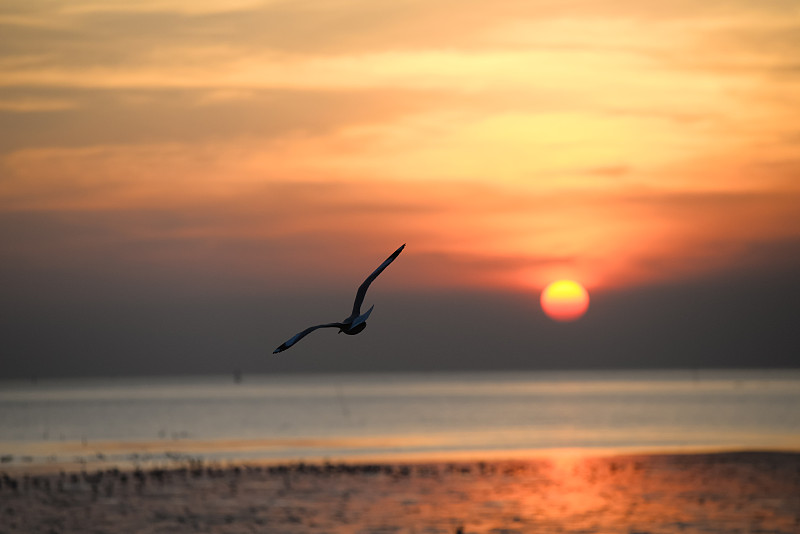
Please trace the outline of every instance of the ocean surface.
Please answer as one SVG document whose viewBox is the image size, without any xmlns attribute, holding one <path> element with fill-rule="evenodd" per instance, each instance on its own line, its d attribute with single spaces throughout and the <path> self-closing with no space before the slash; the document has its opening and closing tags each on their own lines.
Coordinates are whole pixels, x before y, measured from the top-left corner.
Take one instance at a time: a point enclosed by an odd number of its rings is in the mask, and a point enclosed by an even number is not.
<svg viewBox="0 0 800 534">
<path fill-rule="evenodd" d="M 738 371 L 521 372 L 267 376 L 263 375 L 83 379 L 0 382 L 0 458 L 8 466 L 78 463 L 85 465 L 164 463 L 198 460 L 217 462 L 249 460 L 290 461 L 354 460 L 363 458 L 512 455 L 556 449 L 650 451 L 654 450 L 739 449 L 773 449 L 800 450 L 800 370 Z"/>
</svg>

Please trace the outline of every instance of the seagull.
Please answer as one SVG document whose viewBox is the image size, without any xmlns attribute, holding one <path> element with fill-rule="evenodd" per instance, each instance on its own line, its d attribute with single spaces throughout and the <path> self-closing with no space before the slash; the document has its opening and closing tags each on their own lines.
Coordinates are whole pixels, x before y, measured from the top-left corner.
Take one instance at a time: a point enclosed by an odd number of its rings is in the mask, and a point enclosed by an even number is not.
<svg viewBox="0 0 800 534">
<path fill-rule="evenodd" d="M 343 332 L 348 335 L 354 335 L 359 333 L 365 329 L 367 325 L 366 321 L 373 309 L 374 305 L 369 308 L 364 314 L 361 314 L 361 306 L 363 302 L 367 291 L 370 285 L 384 269 L 396 259 L 402 251 L 406 245 L 404 243 L 386 259 L 379 267 L 374 270 L 358 288 L 351 315 L 342 321 L 323 324 L 312 326 L 298 333 L 274 350 L 272 354 L 276 354 L 286 350 L 310 333 L 321 328 L 339 328 L 339 333 Z"/>
</svg>

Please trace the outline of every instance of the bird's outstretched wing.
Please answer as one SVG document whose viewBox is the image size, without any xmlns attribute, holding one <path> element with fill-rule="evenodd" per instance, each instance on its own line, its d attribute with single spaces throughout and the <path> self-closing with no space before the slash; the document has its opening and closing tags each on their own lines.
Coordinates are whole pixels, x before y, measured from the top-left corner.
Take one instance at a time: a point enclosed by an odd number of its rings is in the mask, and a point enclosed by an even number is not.
<svg viewBox="0 0 800 534">
<path fill-rule="evenodd" d="M 367 291 L 370 285 L 377 277 L 389 264 L 393 262 L 402 251 L 406 245 L 404 243 L 386 259 L 378 268 L 374 270 L 358 288 L 354 303 L 352 314 L 349 319 L 354 319 L 360 315 L 360 309 L 365 297 Z"/>
<path fill-rule="evenodd" d="M 339 327 L 344 327 L 345 325 L 339 322 L 330 323 L 313 326 L 306 329 L 300 332 L 285 342 L 273 351 L 273 354 L 279 353 L 289 348 L 301 339 L 310 333 L 320 328 Z"/>
</svg>

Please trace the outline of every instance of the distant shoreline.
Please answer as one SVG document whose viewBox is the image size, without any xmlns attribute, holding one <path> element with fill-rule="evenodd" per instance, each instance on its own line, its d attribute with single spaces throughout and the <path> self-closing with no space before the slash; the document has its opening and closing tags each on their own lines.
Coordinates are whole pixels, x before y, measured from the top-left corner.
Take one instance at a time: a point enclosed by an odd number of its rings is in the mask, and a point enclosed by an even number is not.
<svg viewBox="0 0 800 534">
<path fill-rule="evenodd" d="M 48 476 L 63 473 L 93 473 L 105 471 L 133 472 L 138 470 L 147 471 L 175 471 L 199 466 L 215 469 L 290 467 L 300 465 L 310 466 L 341 465 L 353 466 L 372 465 L 418 465 L 460 463 L 513 462 L 560 460 L 567 458 L 601 459 L 639 457 L 753 457 L 759 455 L 783 455 L 800 457 L 800 447 L 726 447 L 702 446 L 668 447 L 656 447 L 550 448 L 546 449 L 438 451 L 432 452 L 354 454 L 343 456 L 306 456 L 270 458 L 266 457 L 224 459 L 166 451 L 149 454 L 146 446 L 130 458 L 116 461 L 101 453 L 88 454 L 72 460 L 35 462 L 21 461 L 23 457 L 4 454 L 0 472 L 16 476 Z M 84 448 L 90 452 L 97 448 L 90 445 Z"/>
</svg>

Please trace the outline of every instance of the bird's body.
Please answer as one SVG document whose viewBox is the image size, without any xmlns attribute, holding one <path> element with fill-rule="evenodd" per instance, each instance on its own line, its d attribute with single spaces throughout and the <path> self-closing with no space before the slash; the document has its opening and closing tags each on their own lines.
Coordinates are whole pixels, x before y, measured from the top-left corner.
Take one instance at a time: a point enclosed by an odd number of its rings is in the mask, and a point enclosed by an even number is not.
<svg viewBox="0 0 800 534">
<path fill-rule="evenodd" d="M 315 330 L 322 328 L 339 328 L 339 333 L 344 333 L 348 335 L 354 335 L 359 333 L 365 329 L 367 325 L 366 321 L 375 306 L 371 306 L 363 315 L 360 310 L 368 288 L 378 275 L 401 253 L 405 246 L 404 243 L 384 261 L 378 268 L 373 271 L 359 287 L 355 299 L 351 315 L 340 322 L 327 323 L 313 326 L 306 329 L 300 332 L 279 346 L 272 354 L 279 353 L 289 348 L 301 339 Z"/>
</svg>

